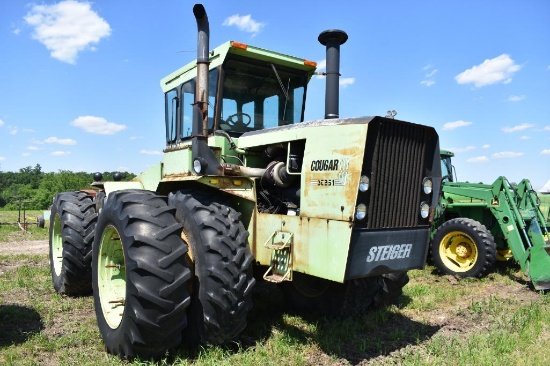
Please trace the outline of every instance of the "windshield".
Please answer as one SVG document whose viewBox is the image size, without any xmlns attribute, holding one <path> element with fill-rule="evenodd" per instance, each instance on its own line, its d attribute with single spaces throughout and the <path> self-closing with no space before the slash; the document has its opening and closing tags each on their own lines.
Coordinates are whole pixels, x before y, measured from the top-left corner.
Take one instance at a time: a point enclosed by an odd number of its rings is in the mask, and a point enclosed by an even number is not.
<svg viewBox="0 0 550 366">
<path fill-rule="evenodd" d="M 451 157 L 446 156 L 448 157 L 442 157 L 441 160 L 441 168 L 443 180 L 443 182 L 451 182 L 453 181 Z"/>
<path fill-rule="evenodd" d="M 223 66 L 224 72 L 221 112 L 219 127 L 224 131 L 239 133 L 291 124 L 303 121 L 303 110 L 307 80 L 306 73 L 302 71 L 289 69 L 266 62 L 255 62 L 249 59 L 234 58 L 226 61 Z"/>
</svg>

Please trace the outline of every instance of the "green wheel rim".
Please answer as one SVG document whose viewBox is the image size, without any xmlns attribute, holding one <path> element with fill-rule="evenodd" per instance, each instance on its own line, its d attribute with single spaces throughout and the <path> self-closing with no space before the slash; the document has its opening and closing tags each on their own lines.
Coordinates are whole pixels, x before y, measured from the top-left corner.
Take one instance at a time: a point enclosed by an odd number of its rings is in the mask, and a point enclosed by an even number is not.
<svg viewBox="0 0 550 366">
<path fill-rule="evenodd" d="M 469 235 L 459 231 L 452 231 L 443 237 L 440 243 L 439 250 L 440 258 L 446 267 L 455 272 L 459 272 L 461 273 L 466 272 L 474 266 L 478 259 L 478 251 L 474 241 Z"/>
<path fill-rule="evenodd" d="M 53 264 L 55 275 L 59 277 L 61 274 L 63 259 L 63 243 L 61 223 L 61 219 L 59 214 L 56 214 L 54 219 L 51 242 L 52 240 L 52 256 L 51 260 Z"/>
<path fill-rule="evenodd" d="M 100 243 L 97 267 L 98 279 L 98 289 L 102 312 L 107 323 L 112 329 L 116 329 L 121 323 L 123 316 L 126 297 L 126 272 L 123 248 L 120 236 L 116 228 L 110 225 L 104 231 Z"/>
</svg>

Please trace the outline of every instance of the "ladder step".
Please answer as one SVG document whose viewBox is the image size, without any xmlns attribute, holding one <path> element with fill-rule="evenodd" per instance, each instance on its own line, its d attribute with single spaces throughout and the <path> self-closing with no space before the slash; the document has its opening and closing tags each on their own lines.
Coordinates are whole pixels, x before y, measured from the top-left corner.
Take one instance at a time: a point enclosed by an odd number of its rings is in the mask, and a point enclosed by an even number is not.
<svg viewBox="0 0 550 366">
<path fill-rule="evenodd" d="M 272 273 L 272 274 L 264 276 L 264 280 L 274 283 L 280 283 L 284 281 L 286 279 L 287 275 L 282 275 L 274 273 Z"/>
</svg>

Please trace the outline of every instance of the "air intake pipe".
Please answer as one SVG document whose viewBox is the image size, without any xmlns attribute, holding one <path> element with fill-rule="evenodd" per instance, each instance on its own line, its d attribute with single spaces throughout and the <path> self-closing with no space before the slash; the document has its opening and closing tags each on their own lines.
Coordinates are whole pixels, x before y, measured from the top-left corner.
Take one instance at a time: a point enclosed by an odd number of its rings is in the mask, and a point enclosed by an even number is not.
<svg viewBox="0 0 550 366">
<path fill-rule="evenodd" d="M 325 103 L 325 119 L 339 118 L 339 83 L 340 45 L 345 43 L 349 37 L 344 31 L 338 30 L 325 30 L 318 36 L 318 40 L 322 45 L 326 46 L 326 80 Z"/>
</svg>

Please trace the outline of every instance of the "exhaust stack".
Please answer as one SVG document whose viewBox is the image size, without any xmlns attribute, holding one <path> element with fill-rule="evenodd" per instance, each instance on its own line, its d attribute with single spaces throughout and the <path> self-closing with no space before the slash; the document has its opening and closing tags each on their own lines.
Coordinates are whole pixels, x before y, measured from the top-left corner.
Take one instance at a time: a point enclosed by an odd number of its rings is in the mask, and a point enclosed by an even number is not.
<svg viewBox="0 0 550 366">
<path fill-rule="evenodd" d="M 200 3 L 193 6 L 193 12 L 196 19 L 198 32 L 197 57 L 197 73 L 195 95 L 195 102 L 193 106 L 192 136 L 192 150 L 193 170 L 196 175 L 223 175 L 223 169 L 212 150 L 208 144 L 208 96 L 209 54 L 209 23 L 205 8 Z"/>
<path fill-rule="evenodd" d="M 197 124 L 199 118 L 202 122 L 197 126 L 193 126 L 194 130 L 196 127 L 198 131 L 193 131 L 193 135 L 199 135 L 208 136 L 208 85 L 209 59 L 209 23 L 205 8 L 202 4 L 195 4 L 193 8 L 193 13 L 196 19 L 198 33 L 197 54 L 197 74 L 195 96 L 195 104 L 198 108 L 199 116 L 193 115 L 193 121 Z M 196 113 L 197 109 L 194 109 L 194 114 Z"/>
<path fill-rule="evenodd" d="M 325 103 L 325 119 L 339 118 L 339 74 L 340 54 L 340 45 L 345 43 L 349 37 L 344 31 L 338 30 L 327 30 L 320 33 L 318 40 L 322 45 L 326 46 L 326 80 Z"/>
</svg>

